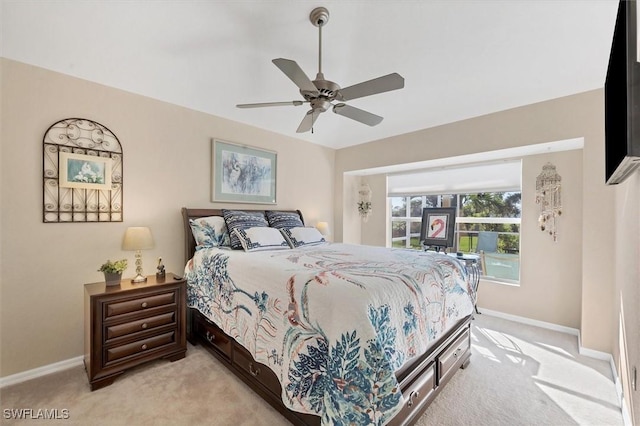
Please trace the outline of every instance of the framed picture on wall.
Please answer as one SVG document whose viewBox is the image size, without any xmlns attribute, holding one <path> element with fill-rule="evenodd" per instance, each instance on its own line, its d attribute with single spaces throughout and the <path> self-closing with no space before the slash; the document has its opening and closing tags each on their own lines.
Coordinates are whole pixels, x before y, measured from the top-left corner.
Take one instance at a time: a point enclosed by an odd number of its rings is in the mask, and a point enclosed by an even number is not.
<svg viewBox="0 0 640 426">
<path fill-rule="evenodd" d="M 277 153 L 275 152 L 215 139 L 212 139 L 212 194 L 211 199 L 215 202 L 226 202 L 272 204 L 276 204 Z"/>
<path fill-rule="evenodd" d="M 423 208 L 420 237 L 420 241 L 424 246 L 447 247 L 453 247 L 454 243 L 456 208 Z"/>
<path fill-rule="evenodd" d="M 59 187 L 86 189 L 111 190 L 112 159 L 108 157 L 103 157 L 92 155 L 79 154 L 61 151 L 59 154 Z"/>
</svg>

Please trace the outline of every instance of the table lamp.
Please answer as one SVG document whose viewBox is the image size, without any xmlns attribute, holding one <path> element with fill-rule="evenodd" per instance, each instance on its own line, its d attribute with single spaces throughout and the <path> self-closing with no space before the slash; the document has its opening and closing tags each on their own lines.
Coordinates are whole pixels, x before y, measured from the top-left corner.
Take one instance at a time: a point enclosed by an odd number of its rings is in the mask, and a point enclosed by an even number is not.
<svg viewBox="0 0 640 426">
<path fill-rule="evenodd" d="M 154 241 L 150 229 L 147 227 L 130 227 L 126 230 L 122 246 L 122 250 L 135 250 L 135 254 L 136 276 L 130 281 L 134 283 L 144 282 L 148 280 L 143 274 L 141 252 L 141 250 L 150 249 L 154 247 Z"/>
<path fill-rule="evenodd" d="M 316 226 L 316 227 L 327 241 L 329 237 L 331 232 L 330 233 L 330 228 L 328 223 L 326 222 L 318 222 Z"/>
</svg>

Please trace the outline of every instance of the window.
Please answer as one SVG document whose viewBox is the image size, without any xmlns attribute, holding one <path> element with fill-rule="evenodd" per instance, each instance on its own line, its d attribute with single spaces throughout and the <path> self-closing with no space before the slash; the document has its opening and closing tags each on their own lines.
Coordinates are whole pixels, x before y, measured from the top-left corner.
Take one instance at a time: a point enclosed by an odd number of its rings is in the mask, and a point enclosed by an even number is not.
<svg viewBox="0 0 640 426">
<path fill-rule="evenodd" d="M 520 233 L 521 192 L 483 192 L 464 194 L 456 194 L 396 196 L 389 197 L 391 224 L 391 246 L 396 247 L 422 249 L 419 239 L 420 233 L 422 207 L 456 207 L 457 213 L 454 246 L 451 250 L 455 252 L 474 253 L 480 256 L 482 274 L 485 278 L 514 283 L 519 281 L 520 257 L 519 259 Z"/>
<path fill-rule="evenodd" d="M 480 163 L 458 164 L 387 175 L 387 181 L 391 226 L 391 246 L 397 247 L 421 249 L 419 237 L 422 207 L 457 207 L 455 246 L 449 250 L 478 254 L 481 258 L 481 269 L 485 278 L 513 283 L 519 282 L 520 258 L 519 254 L 520 238 L 521 186 L 522 161 L 506 159 Z"/>
<path fill-rule="evenodd" d="M 455 197 L 451 195 L 434 195 L 430 196 L 420 196 L 390 197 L 391 211 L 392 247 L 410 248 L 421 249 L 420 240 L 419 242 L 421 224 L 422 210 L 426 207 L 442 207 L 442 198 Z"/>
</svg>

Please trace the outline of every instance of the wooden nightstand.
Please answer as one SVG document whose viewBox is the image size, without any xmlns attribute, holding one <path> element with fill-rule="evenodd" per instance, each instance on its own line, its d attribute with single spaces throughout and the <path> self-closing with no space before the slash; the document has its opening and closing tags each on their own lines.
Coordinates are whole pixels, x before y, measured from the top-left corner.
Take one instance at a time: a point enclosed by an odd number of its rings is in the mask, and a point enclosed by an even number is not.
<svg viewBox="0 0 640 426">
<path fill-rule="evenodd" d="M 123 279 L 120 286 L 107 287 L 104 282 L 85 284 L 84 310 L 85 314 L 85 348 L 84 363 L 92 391 L 111 384 L 120 375 L 127 369 L 152 360 L 163 358 L 175 361 L 184 357 L 186 350 L 186 284 L 184 279 L 176 280 L 170 272 L 163 281 L 157 281 L 155 275 L 148 276 L 146 282 L 132 284 L 129 279 Z"/>
</svg>

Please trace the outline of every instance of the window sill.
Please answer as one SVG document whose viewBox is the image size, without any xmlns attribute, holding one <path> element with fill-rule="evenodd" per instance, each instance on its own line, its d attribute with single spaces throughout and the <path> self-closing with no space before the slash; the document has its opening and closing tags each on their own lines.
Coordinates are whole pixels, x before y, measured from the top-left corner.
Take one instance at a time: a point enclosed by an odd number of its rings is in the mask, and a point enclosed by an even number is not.
<svg viewBox="0 0 640 426">
<path fill-rule="evenodd" d="M 500 285 L 504 285 L 514 287 L 520 287 L 520 281 L 510 280 L 506 279 L 502 279 L 493 277 L 481 276 L 480 278 L 480 282 L 486 282 Z"/>
</svg>

